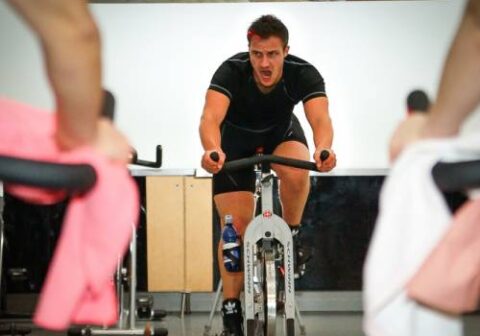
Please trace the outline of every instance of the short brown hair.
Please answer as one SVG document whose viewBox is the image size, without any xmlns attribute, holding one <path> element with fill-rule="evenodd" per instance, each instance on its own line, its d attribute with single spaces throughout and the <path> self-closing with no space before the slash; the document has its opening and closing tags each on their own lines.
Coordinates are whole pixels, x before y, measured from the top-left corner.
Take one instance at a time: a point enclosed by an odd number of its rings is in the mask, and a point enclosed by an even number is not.
<svg viewBox="0 0 480 336">
<path fill-rule="evenodd" d="M 258 35 L 263 39 L 275 36 L 281 39 L 285 48 L 288 44 L 289 35 L 287 27 L 278 18 L 273 15 L 264 15 L 254 21 L 250 26 L 247 33 L 247 38 L 249 45 L 251 40 L 254 35 Z"/>
</svg>

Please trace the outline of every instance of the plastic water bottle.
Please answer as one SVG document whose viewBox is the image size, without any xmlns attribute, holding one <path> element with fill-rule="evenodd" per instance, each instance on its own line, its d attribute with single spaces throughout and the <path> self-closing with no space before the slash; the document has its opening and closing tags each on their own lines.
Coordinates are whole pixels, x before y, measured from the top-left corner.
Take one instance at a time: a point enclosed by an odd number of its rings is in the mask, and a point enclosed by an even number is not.
<svg viewBox="0 0 480 336">
<path fill-rule="evenodd" d="M 225 268 L 229 272 L 241 272 L 241 250 L 240 241 L 236 231 L 233 225 L 233 219 L 231 215 L 225 215 L 225 225 L 222 233 L 223 249 L 223 260 Z"/>
</svg>

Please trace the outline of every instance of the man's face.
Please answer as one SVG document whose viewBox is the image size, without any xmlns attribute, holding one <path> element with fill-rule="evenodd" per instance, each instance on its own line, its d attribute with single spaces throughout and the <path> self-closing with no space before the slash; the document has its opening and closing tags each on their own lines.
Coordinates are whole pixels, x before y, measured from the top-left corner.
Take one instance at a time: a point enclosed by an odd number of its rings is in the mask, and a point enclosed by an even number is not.
<svg viewBox="0 0 480 336">
<path fill-rule="evenodd" d="M 284 48 L 282 41 L 279 37 L 274 36 L 264 39 L 255 34 L 250 40 L 249 53 L 250 61 L 253 68 L 253 74 L 257 84 L 261 90 L 268 91 L 274 87 L 281 79 L 283 72 L 284 59 L 287 55 L 288 51 L 288 46 Z"/>
</svg>

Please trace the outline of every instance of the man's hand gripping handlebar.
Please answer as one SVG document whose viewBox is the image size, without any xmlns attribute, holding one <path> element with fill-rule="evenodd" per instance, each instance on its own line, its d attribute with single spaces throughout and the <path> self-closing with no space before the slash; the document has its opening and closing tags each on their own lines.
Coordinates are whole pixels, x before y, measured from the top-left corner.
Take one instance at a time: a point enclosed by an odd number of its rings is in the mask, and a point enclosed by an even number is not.
<svg viewBox="0 0 480 336">
<path fill-rule="evenodd" d="M 220 150 L 222 149 L 216 149 L 212 150 L 207 151 L 203 154 L 201 163 L 202 167 L 203 168 L 210 173 L 215 174 L 219 172 L 223 167 L 224 161 L 225 163 L 226 155 Z"/>
<path fill-rule="evenodd" d="M 289 158 L 270 154 L 271 155 L 255 155 L 251 157 L 234 160 L 223 163 L 220 168 L 217 172 L 221 170 L 228 171 L 241 169 L 253 166 L 253 165 L 261 163 L 269 163 L 280 164 L 291 167 L 315 171 L 320 171 L 317 166 L 315 162 Z M 220 158 L 221 158 L 218 152 L 214 151 L 209 152 L 205 153 L 209 155 L 209 159 L 214 162 L 219 162 Z M 321 161 L 327 160 L 331 153 L 327 150 L 321 150 L 320 157 Z"/>
</svg>

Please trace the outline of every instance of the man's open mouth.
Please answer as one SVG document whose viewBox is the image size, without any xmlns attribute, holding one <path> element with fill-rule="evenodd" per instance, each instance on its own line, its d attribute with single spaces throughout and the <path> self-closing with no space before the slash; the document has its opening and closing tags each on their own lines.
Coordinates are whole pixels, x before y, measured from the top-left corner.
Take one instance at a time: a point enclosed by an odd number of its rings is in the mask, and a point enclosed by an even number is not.
<svg viewBox="0 0 480 336">
<path fill-rule="evenodd" d="M 272 71 L 268 70 L 261 70 L 260 73 L 262 79 L 266 80 L 270 80 L 272 76 Z"/>
</svg>

